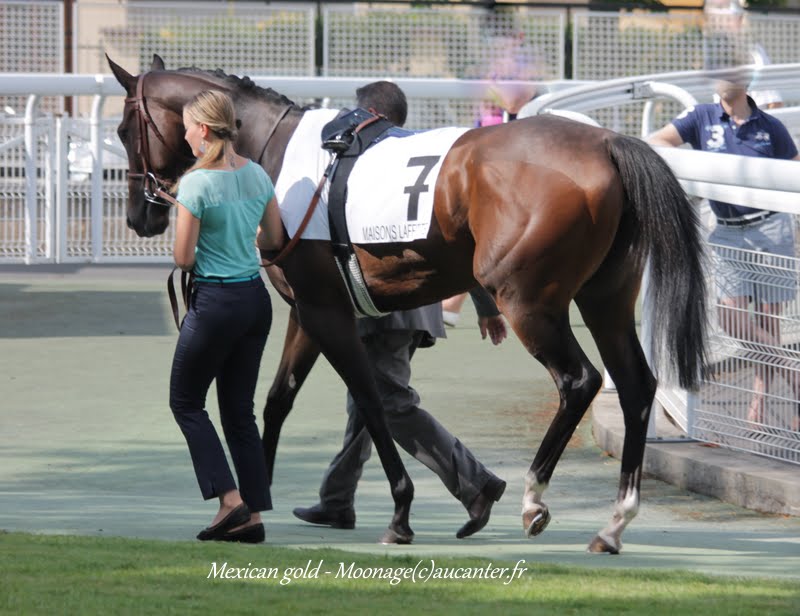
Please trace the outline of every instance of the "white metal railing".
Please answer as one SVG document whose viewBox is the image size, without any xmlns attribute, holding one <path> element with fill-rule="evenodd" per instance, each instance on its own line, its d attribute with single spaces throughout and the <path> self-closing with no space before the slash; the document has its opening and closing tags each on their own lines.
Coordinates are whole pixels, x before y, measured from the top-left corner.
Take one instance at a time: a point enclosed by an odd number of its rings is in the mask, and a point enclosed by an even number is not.
<svg viewBox="0 0 800 616">
<path fill-rule="evenodd" d="M 524 107 L 526 115 L 534 115 L 548 108 L 580 111 L 593 110 L 632 101 L 643 101 L 655 98 L 646 85 L 650 82 L 669 84 L 680 88 L 698 99 L 710 99 L 712 92 L 711 87 L 715 76 L 730 72 L 701 71 L 697 70 L 624 77 L 601 82 L 592 82 L 572 88 L 564 89 L 538 97 Z M 798 77 L 800 63 L 759 66 L 743 66 L 742 70 L 759 70 L 759 89 L 774 89 L 780 91 L 786 99 L 800 99 L 800 81 Z M 659 93 L 660 98 L 667 93 Z"/>
<path fill-rule="evenodd" d="M 522 108 L 520 113 L 522 117 L 555 110 L 583 113 L 592 110 L 592 117 L 608 128 L 629 134 L 647 134 L 676 115 L 677 111 L 686 106 L 686 97 L 705 103 L 712 99 L 714 77 L 719 74 L 712 71 L 684 71 L 678 72 L 631 76 L 600 82 L 588 82 L 581 86 L 550 92 L 534 99 Z M 759 90 L 777 90 L 787 102 L 800 101 L 800 64 L 776 64 L 774 65 L 741 67 L 746 71 L 757 71 Z M 666 102 L 666 116 L 662 111 L 660 120 L 656 123 L 655 100 L 663 107 Z M 640 116 L 640 124 L 634 128 L 628 125 L 625 118 Z M 775 115 L 784 119 L 793 112 L 778 109 Z M 791 126 L 795 139 L 800 138 L 800 125 Z M 625 117 L 620 117 L 620 109 L 626 109 Z M 673 88 L 673 93 L 667 92 L 665 88 Z"/>
<path fill-rule="evenodd" d="M 24 181 L 24 206 L 20 208 L 21 221 L 0 220 L 0 227 L 15 225 L 24 227 L 24 245 L 3 243 L 4 231 L 0 228 L 0 262 L 135 261 L 169 261 L 169 236 L 144 243 L 125 227 L 123 192 L 127 190 L 123 171 L 105 164 L 109 152 L 120 156 L 122 148 L 114 132 L 116 120 L 105 113 L 107 99 L 125 96 L 125 92 L 112 75 L 31 74 L 0 74 L 0 96 L 26 95 L 25 118 L 0 119 L 0 126 L 15 126 L 18 132 L 8 135 L 0 132 L 0 167 L 13 167 L 15 160 L 20 181 Z M 530 82 L 444 79 L 398 78 L 396 82 L 406 93 L 412 106 L 415 100 L 466 101 L 476 104 L 485 99 L 489 87 L 530 87 Z M 323 78 L 256 76 L 252 80 L 260 85 L 272 88 L 296 100 L 353 101 L 355 89 L 369 82 L 369 78 Z M 63 117 L 55 118 L 39 111 L 39 102 L 49 96 L 88 96 L 92 102 L 88 117 L 82 120 Z M 74 185 L 66 162 L 73 134 L 81 131 L 81 120 L 87 133 L 91 164 L 84 187 Z M 556 90 L 573 84 L 561 81 L 534 84 L 542 91 Z M 423 129 L 441 125 L 441 118 L 416 118 L 429 124 L 415 125 L 409 122 L 409 127 Z M 4 163 L 2 153 L 13 154 L 14 161 Z M 47 151 L 42 160 L 41 149 Z"/>
</svg>

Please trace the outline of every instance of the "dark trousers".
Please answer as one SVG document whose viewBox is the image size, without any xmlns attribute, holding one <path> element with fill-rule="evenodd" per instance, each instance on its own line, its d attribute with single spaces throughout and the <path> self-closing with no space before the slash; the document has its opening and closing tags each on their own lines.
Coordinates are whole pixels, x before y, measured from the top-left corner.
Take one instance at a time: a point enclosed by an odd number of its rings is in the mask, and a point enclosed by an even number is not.
<svg viewBox="0 0 800 616">
<path fill-rule="evenodd" d="M 410 362 L 426 332 L 406 330 L 386 330 L 362 338 L 371 362 L 388 426 L 393 439 L 406 451 L 434 472 L 452 495 L 468 508 L 490 479 L 498 479 L 475 457 L 473 453 L 431 415 L 419 406 L 420 397 L 410 384 L 411 371 Z M 343 446 L 326 471 L 320 489 L 320 502 L 326 509 L 337 511 L 353 508 L 356 487 L 366 461 L 370 457 L 372 442 L 353 397 L 348 392 L 347 401 L 348 419 Z"/>
<path fill-rule="evenodd" d="M 202 495 L 207 500 L 236 488 L 222 445 L 205 409 L 206 396 L 211 383 L 215 378 L 221 423 L 235 469 L 242 498 L 252 511 L 272 510 L 272 506 L 261 440 L 254 414 L 254 396 L 260 363 L 272 320 L 272 308 L 267 290 L 260 278 L 254 281 L 235 284 L 197 283 L 181 329 L 173 360 L 170 384 L 170 407 L 186 439 Z"/>
</svg>

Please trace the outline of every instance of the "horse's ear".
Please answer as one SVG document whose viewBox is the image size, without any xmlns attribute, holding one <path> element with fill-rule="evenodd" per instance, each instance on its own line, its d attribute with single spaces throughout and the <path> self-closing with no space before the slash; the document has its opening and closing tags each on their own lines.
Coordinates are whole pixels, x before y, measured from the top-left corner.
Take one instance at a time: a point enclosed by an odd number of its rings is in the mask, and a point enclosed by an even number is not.
<svg viewBox="0 0 800 616">
<path fill-rule="evenodd" d="M 163 59 L 159 55 L 154 53 L 150 69 L 151 71 L 160 70 L 165 70 L 165 65 Z"/>
<path fill-rule="evenodd" d="M 137 79 L 136 77 L 131 75 L 121 67 L 111 60 L 106 53 L 106 58 L 113 73 L 118 82 L 129 92 L 135 86 Z"/>
</svg>

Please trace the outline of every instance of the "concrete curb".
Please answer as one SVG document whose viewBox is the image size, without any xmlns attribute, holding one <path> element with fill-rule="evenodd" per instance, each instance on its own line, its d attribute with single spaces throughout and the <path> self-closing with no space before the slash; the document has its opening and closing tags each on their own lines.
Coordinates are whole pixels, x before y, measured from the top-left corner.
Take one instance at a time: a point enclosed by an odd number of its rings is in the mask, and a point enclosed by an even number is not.
<svg viewBox="0 0 800 616">
<path fill-rule="evenodd" d="M 645 450 L 644 469 L 645 473 L 679 487 L 716 498 L 743 507 L 763 512 L 800 516 L 800 470 L 797 466 L 742 452 L 711 446 L 698 442 L 667 442 L 649 441 Z M 593 434 L 598 446 L 619 460 L 623 447 L 624 423 L 616 392 L 601 392 L 593 402 Z M 671 438 L 679 434 L 662 414 L 657 417 L 658 437 Z"/>
</svg>

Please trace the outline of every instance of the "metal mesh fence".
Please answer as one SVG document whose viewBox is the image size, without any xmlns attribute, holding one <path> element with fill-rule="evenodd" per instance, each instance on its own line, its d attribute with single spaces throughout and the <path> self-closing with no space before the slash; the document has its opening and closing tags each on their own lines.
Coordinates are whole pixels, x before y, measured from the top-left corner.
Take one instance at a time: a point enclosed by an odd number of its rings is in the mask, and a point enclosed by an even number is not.
<svg viewBox="0 0 800 616">
<path fill-rule="evenodd" d="M 625 104 L 595 109 L 586 113 L 604 127 L 630 136 L 641 137 L 642 118 L 644 103 L 640 102 L 630 102 Z M 684 109 L 677 101 L 657 101 L 653 116 L 653 122 L 655 127 L 659 128 L 677 116 Z"/>
<path fill-rule="evenodd" d="M 7 259 L 21 259 L 25 258 L 24 224 L 26 191 L 24 173 L 24 146 L 21 142 L 18 146 L 3 149 L 0 153 L 0 218 L 4 222 L 0 227 L 0 257 Z M 0 143 L 6 142 L 14 138 L 22 135 L 23 128 L 21 120 L 11 119 L 0 124 Z"/>
<path fill-rule="evenodd" d="M 102 183 L 102 235 L 101 258 L 105 260 L 130 257 L 169 258 L 174 237 L 174 225 L 170 224 L 165 234 L 154 238 L 140 238 L 126 225 L 126 211 L 128 195 L 127 168 L 123 147 L 116 133 L 119 118 L 110 118 L 103 123 L 104 165 Z M 66 202 L 63 207 L 65 219 L 64 250 L 65 261 L 87 261 L 94 258 L 92 239 L 92 212 L 91 153 L 88 148 L 89 134 L 89 124 L 83 119 L 68 119 L 67 123 L 68 173 L 66 192 Z"/>
<path fill-rule="evenodd" d="M 59 72 L 63 70 L 64 63 L 63 50 L 63 4 L 59 2 L 32 2 L 26 1 L 0 2 L 0 21 L 3 33 L 0 39 L 0 72 Z"/>
<path fill-rule="evenodd" d="M 706 16 L 700 11 L 691 13 L 603 12 L 576 11 L 573 15 L 573 79 L 601 80 L 625 76 L 688 70 L 698 70 L 723 63 L 732 64 L 748 64 L 754 61 L 775 63 L 796 62 L 800 54 L 800 17 L 784 15 L 716 15 Z M 756 54 L 756 47 L 760 47 L 760 53 Z"/>
<path fill-rule="evenodd" d="M 315 6 L 310 3 L 274 4 L 203 2 L 192 3 L 162 2 L 104 2 L 81 2 L 75 6 L 75 73 L 105 73 L 109 71 L 105 54 L 135 74 L 150 69 L 153 54 L 160 54 L 169 69 L 192 66 L 210 69 L 221 68 L 231 74 L 274 74 L 284 76 L 306 76 L 315 74 L 315 44 L 314 40 Z M 78 113 L 89 112 L 91 102 L 84 97 L 78 100 Z M 119 112 L 119 103 L 115 102 L 107 110 L 107 116 Z"/>
<path fill-rule="evenodd" d="M 25 239 L 26 190 L 25 163 L 25 145 L 21 142 L 0 148 L 0 230 L 0 260 L 13 261 L 22 261 L 28 256 Z M 35 222 L 37 237 L 34 258 L 46 255 L 48 226 L 45 215 L 48 159 L 50 141 L 52 134 L 52 122 L 50 118 L 40 118 L 35 125 L 35 153 L 37 173 L 35 198 L 36 202 Z M 0 145 L 7 144 L 14 139 L 21 138 L 24 133 L 23 119 L 11 118 L 0 122 Z"/>
<path fill-rule="evenodd" d="M 561 10 L 531 9 L 520 7 L 499 8 L 493 11 L 476 7 L 454 6 L 427 8 L 395 6 L 353 5 L 324 5 L 322 12 L 323 34 L 323 74 L 327 76 L 439 77 L 460 78 L 492 78 L 542 80 L 563 78 L 565 12 Z"/>
<path fill-rule="evenodd" d="M 48 2 L 10 1 L 4 0 L 0 5 L 0 72 L 50 72 L 57 73 L 64 71 L 64 26 L 62 2 Z M 26 97 L 20 96 L 0 96 L 0 113 L 11 113 L 21 116 L 24 112 Z M 43 108 L 54 111 L 61 111 L 61 99 L 49 98 L 43 102 Z"/>
<path fill-rule="evenodd" d="M 118 169 L 104 177 L 103 186 L 103 232 L 102 255 L 104 259 L 147 257 L 151 259 L 156 258 L 171 259 L 175 228 L 175 212 L 171 211 L 172 219 L 165 233 L 154 238 L 142 238 L 137 236 L 135 232 L 128 228 L 126 222 L 126 211 L 128 195 L 128 184 L 124 170 Z"/>
<path fill-rule="evenodd" d="M 126 226 L 126 212 L 128 196 L 127 167 L 127 160 L 124 156 L 124 149 L 115 130 L 119 123 L 119 118 L 113 118 L 104 122 L 104 143 L 107 147 L 104 154 L 110 161 L 104 165 L 105 169 L 103 181 L 103 239 L 101 255 L 105 258 L 119 258 L 142 257 L 171 259 L 175 228 L 175 210 L 171 208 L 171 221 L 165 233 L 154 238 L 142 238 Z"/>
<path fill-rule="evenodd" d="M 684 70 L 697 70 L 702 68 L 703 58 L 703 19 L 701 11 L 695 14 L 652 14 L 641 12 L 624 12 L 614 13 L 578 11 L 573 14 L 573 79 L 601 80 L 625 76 Z"/>
<path fill-rule="evenodd" d="M 791 15 L 772 16 L 762 15 L 748 15 L 745 22 L 748 26 L 748 30 L 752 41 L 764 47 L 772 63 L 790 63 L 797 62 L 800 57 L 800 17 Z"/>
<path fill-rule="evenodd" d="M 328 4 L 322 7 L 323 41 L 322 75 L 330 76 L 390 78 L 399 77 L 497 79 L 542 81 L 564 78 L 564 47 L 566 14 L 564 10 L 534 9 L 523 7 L 504 7 L 490 10 L 472 6 L 418 7 L 413 6 L 339 5 Z M 407 126 L 417 130 L 447 125 L 472 126 L 480 114 L 481 103 L 474 101 L 411 98 Z M 352 99 L 331 100 L 332 107 L 352 106 Z"/>
<path fill-rule="evenodd" d="M 143 71 L 149 68 L 153 53 L 159 53 L 171 69 L 182 66 L 221 67 L 228 72 L 239 74 L 313 75 L 315 70 L 314 55 L 314 31 L 315 5 L 302 3 L 284 4 L 280 3 L 216 2 L 173 3 L 167 2 L 80 2 L 76 7 L 76 72 L 107 72 L 106 53 L 119 63 Z"/>
<path fill-rule="evenodd" d="M 798 257 L 784 257 L 710 243 L 714 258 L 709 292 L 717 301 L 711 314 L 712 334 L 710 341 L 713 377 L 704 384 L 697 398 L 692 436 L 698 439 L 794 463 L 800 463 L 800 305 L 797 295 L 798 277 Z M 744 300 L 720 299 L 730 295 L 731 280 L 744 281 L 761 297 L 755 303 Z M 798 222 L 795 216 L 791 224 L 796 227 Z"/>
</svg>

